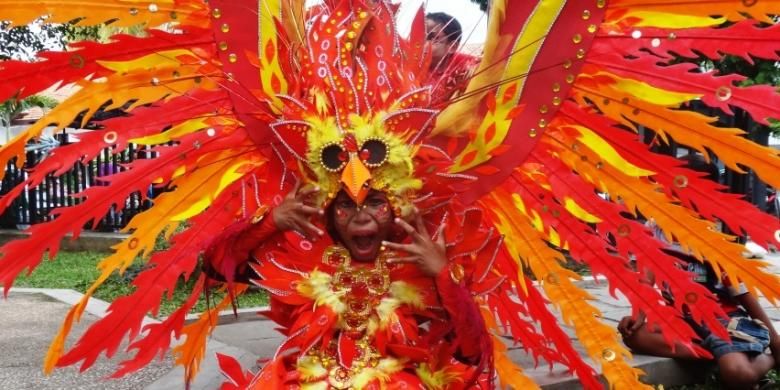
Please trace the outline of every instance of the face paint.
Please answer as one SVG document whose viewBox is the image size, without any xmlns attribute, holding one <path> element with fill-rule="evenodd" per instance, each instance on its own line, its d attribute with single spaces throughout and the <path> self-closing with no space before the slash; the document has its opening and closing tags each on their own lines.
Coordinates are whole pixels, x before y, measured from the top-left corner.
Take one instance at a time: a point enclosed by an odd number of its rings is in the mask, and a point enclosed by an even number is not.
<svg viewBox="0 0 780 390">
<path fill-rule="evenodd" d="M 362 206 L 356 205 L 352 199 L 346 196 L 338 196 L 334 202 L 335 216 L 337 220 L 345 222 L 349 219 L 353 218 L 360 213 L 365 213 L 374 218 L 380 220 L 387 219 L 390 213 L 390 207 L 389 202 L 384 194 L 376 192 L 369 195 Z"/>
<path fill-rule="evenodd" d="M 357 206 L 351 198 L 343 192 L 339 193 L 332 205 L 334 209 L 332 213 L 333 219 L 333 226 L 341 242 L 350 252 L 353 259 L 359 261 L 373 261 L 378 256 L 382 241 L 388 239 L 394 226 L 392 209 L 386 195 L 379 191 L 371 190 L 365 200 L 362 206 Z"/>
<path fill-rule="evenodd" d="M 346 221 L 346 220 L 349 216 L 349 215 L 348 211 L 344 208 L 348 207 L 352 207 L 348 205 L 339 207 L 338 205 L 334 205 L 335 209 L 335 216 L 337 221 L 342 222 Z"/>
<path fill-rule="evenodd" d="M 375 218 L 385 220 L 383 219 L 387 219 L 389 215 L 390 207 L 388 203 L 383 203 L 382 205 L 378 207 L 373 215 Z"/>
</svg>

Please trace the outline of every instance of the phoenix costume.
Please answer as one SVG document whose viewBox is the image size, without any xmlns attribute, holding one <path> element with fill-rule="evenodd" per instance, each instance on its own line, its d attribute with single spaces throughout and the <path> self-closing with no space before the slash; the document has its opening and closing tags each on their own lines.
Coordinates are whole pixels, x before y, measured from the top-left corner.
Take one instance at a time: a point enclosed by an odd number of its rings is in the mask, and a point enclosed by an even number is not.
<svg viewBox="0 0 780 390">
<path fill-rule="evenodd" d="M 257 374 L 243 372 L 230 358 L 220 358 L 233 387 L 376 388 L 418 383 L 430 388 L 503 385 L 529 389 L 535 385 L 506 355 L 505 335 L 537 359 L 568 366 L 587 388 L 600 388 L 597 370 L 616 388 L 645 388 L 612 326 L 601 322 L 589 296 L 575 284 L 577 275 L 563 266 L 565 253 L 582 262 L 658 325 L 669 342 L 680 341 L 694 350 L 696 335 L 681 317 L 681 309 L 719 334 L 726 334 L 716 318 L 724 314 L 709 291 L 690 280 L 635 216 L 650 218 L 685 250 L 773 301 L 780 296 L 778 278 L 763 271 L 764 262 L 742 258 L 743 247 L 715 228 L 717 221 L 763 245 L 778 244 L 779 222 L 670 157 L 653 154 L 636 134 L 640 126 L 720 161 L 737 172 L 749 168 L 770 185 L 780 187 L 778 153 L 745 139 L 741 130 L 714 126 L 716 119 L 685 109 L 693 99 L 728 113 L 737 106 L 762 125 L 779 116 L 780 99 L 773 86 L 742 86 L 742 76 L 714 74 L 678 58 L 703 56 L 716 61 L 727 55 L 778 60 L 780 32 L 772 16 L 780 14 L 780 1 L 493 0 L 484 55 L 461 95 L 432 104 L 430 93 L 439 81 L 430 79 L 422 9 L 407 36 L 397 34 L 394 5 L 384 1 L 331 0 L 307 9 L 301 0 L 20 1 L 0 0 L 1 17 L 22 25 L 45 15 L 47 24 L 80 19 L 80 24 L 146 25 L 146 37 L 116 36 L 106 43 L 79 42 L 64 52 L 44 52 L 33 63 L 7 61 L 0 64 L 0 100 L 26 97 L 58 84 L 75 84 L 79 91 L 0 149 L 0 161 L 24 164 L 24 146 L 51 125 L 60 130 L 85 110 L 87 118 L 99 108 L 124 107 L 130 116 L 103 120 L 101 129 L 81 135 L 81 142 L 58 147 L 0 200 L 3 210 L 26 189 L 92 159 L 104 148 L 122 154 L 130 143 L 149 146 L 157 157 L 136 160 L 103 180 L 108 183 L 71 195 L 78 204 L 56 210 L 54 220 L 29 227 L 30 236 L 0 247 L 0 280 L 7 294 L 18 273 L 36 268 L 46 253 L 52 259 L 64 234 L 77 234 L 132 194 L 157 184 L 168 189 L 126 227 L 129 237 L 99 264 L 101 275 L 68 314 L 45 359 L 45 370 L 76 364 L 88 369 L 102 353 L 112 356 L 127 336 L 136 355 L 119 366 L 116 377 L 137 370 L 171 347 L 171 335 L 183 340 L 172 349 L 189 382 L 196 374 L 216 312 L 247 287 L 227 280 L 227 298 L 188 326 L 183 319 L 208 286 L 199 255 L 229 278 L 239 268 L 252 267 L 273 298 L 271 316 L 288 336 L 273 360 Z M 339 191 L 346 191 L 359 204 L 371 188 L 387 194 L 397 217 L 420 209 L 431 232 L 444 222 L 449 267 L 433 280 L 408 266 L 388 267 L 381 256 L 372 267 L 355 267 L 342 247 L 326 239 L 313 243 L 290 234 L 278 235 L 266 214 L 299 181 L 322 187 L 319 203 L 325 207 Z M 108 312 L 68 349 L 63 348 L 72 324 L 81 317 L 89 296 L 114 272 L 123 272 L 139 255 L 150 265 L 133 280 L 134 292 L 113 302 Z M 155 311 L 180 278 L 198 278 L 189 300 L 162 322 L 140 329 L 144 316 Z M 664 306 L 659 291 L 638 281 L 646 270 L 681 299 Z M 589 366 L 561 327 L 571 326 L 595 367 Z M 164 234 L 171 248 L 152 254 L 155 239 Z M 565 323 L 558 323 L 550 310 L 559 311 Z"/>
</svg>

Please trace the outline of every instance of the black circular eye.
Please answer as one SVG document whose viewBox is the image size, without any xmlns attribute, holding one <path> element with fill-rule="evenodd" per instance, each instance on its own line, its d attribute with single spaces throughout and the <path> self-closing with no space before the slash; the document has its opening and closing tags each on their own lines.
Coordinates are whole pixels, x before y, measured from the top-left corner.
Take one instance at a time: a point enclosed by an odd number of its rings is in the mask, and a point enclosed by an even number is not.
<svg viewBox="0 0 780 390">
<path fill-rule="evenodd" d="M 383 140 L 371 139 L 364 142 L 361 147 L 360 156 L 366 165 L 370 167 L 377 167 L 381 165 L 387 160 L 388 148 L 386 144 Z"/>
<path fill-rule="evenodd" d="M 322 165 L 329 171 L 334 172 L 340 171 L 345 165 L 348 159 L 348 153 L 338 144 L 333 144 L 326 146 L 321 150 L 320 157 Z"/>
</svg>

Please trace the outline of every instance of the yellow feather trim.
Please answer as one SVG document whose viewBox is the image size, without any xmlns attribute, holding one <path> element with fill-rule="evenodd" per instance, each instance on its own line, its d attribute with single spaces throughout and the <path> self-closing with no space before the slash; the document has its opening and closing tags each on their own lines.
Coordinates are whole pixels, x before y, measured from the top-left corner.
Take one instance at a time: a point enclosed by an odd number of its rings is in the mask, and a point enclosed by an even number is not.
<svg viewBox="0 0 780 390">
<path fill-rule="evenodd" d="M 596 216 L 588 212 L 580 206 L 572 199 L 568 197 L 564 197 L 564 206 L 572 215 L 581 220 L 588 223 L 598 223 L 603 221 Z"/>
<path fill-rule="evenodd" d="M 298 361 L 296 366 L 297 370 L 301 377 L 302 381 L 310 381 L 315 380 L 318 378 L 322 378 L 328 375 L 328 370 L 325 369 L 321 363 L 321 361 L 313 356 L 302 356 Z"/>
<path fill-rule="evenodd" d="M 378 323 L 369 321 L 369 334 L 373 334 L 377 328 L 384 329 L 391 323 L 397 320 L 397 316 L 395 312 L 403 303 L 418 308 L 424 308 L 422 296 L 417 288 L 414 286 L 402 281 L 396 281 L 390 284 L 389 295 L 383 298 L 375 309 L 378 316 Z"/>
<path fill-rule="evenodd" d="M 329 386 L 327 382 L 325 381 L 319 381 L 321 382 L 311 383 L 307 383 L 301 384 L 301 390 L 328 390 Z"/>
<path fill-rule="evenodd" d="M 415 370 L 418 377 L 423 383 L 427 389 L 440 390 L 444 389 L 452 383 L 456 381 L 462 381 L 459 375 L 446 367 L 444 369 L 437 371 L 433 371 L 427 363 L 423 363 Z"/>
<path fill-rule="evenodd" d="M 632 23 L 633 26 L 640 27 L 646 27 L 669 28 L 678 29 L 685 28 L 706 27 L 717 26 L 722 24 L 728 20 L 725 18 L 714 18 L 706 16 L 700 16 L 680 15 L 664 12 L 630 11 L 621 17 L 621 21 L 635 18 L 640 20 L 636 23 Z"/>
<path fill-rule="evenodd" d="M 332 279 L 331 275 L 315 269 L 309 275 L 309 277 L 297 285 L 296 289 L 302 295 L 315 301 L 315 305 L 325 305 L 331 309 L 334 313 L 339 314 L 343 313 L 346 309 L 346 305 L 343 303 L 342 298 L 345 292 L 334 292 L 331 287 L 331 283 Z"/>
<path fill-rule="evenodd" d="M 277 29 L 277 24 L 273 21 L 282 14 L 283 2 L 279 0 L 266 0 L 259 3 L 258 11 L 258 28 L 259 32 L 258 53 L 268 53 L 269 50 L 273 52 L 274 56 L 262 55 L 259 56 L 260 64 L 260 72 L 261 85 L 263 90 L 272 103 L 271 107 L 280 113 L 283 105 L 277 95 L 286 94 L 288 90 L 288 82 L 281 68 L 280 62 L 279 39 L 279 32 Z"/>
<path fill-rule="evenodd" d="M 404 366 L 402 362 L 393 358 L 382 358 L 376 367 L 368 367 L 362 370 L 358 375 L 353 378 L 352 386 L 358 389 L 362 389 L 375 380 L 380 381 L 380 386 L 384 386 L 384 383 L 389 381 L 391 375 L 402 370 Z"/>
<path fill-rule="evenodd" d="M 641 100 L 661 106 L 668 107 L 676 107 L 689 101 L 701 98 L 703 94 L 676 92 L 658 88 L 644 82 L 620 77 L 616 75 L 606 72 L 598 72 L 594 75 L 601 77 L 609 77 L 615 80 L 613 87 L 628 93 Z"/>
<path fill-rule="evenodd" d="M 100 65 L 117 73 L 125 73 L 141 69 L 146 70 L 150 70 L 159 68 L 176 67 L 183 65 L 177 58 L 181 56 L 190 57 L 196 57 L 191 51 L 182 49 L 162 51 L 144 56 L 136 59 L 125 61 L 95 61 Z"/>
<path fill-rule="evenodd" d="M 603 161 L 618 168 L 627 175 L 635 177 L 648 176 L 654 175 L 655 172 L 647 170 L 632 164 L 623 158 L 609 143 L 594 132 L 587 128 L 580 126 L 569 126 L 576 129 L 579 133 L 577 140 L 588 146 L 588 148 L 597 152 Z"/>
<path fill-rule="evenodd" d="M 384 126 L 383 121 L 386 113 L 380 112 L 369 118 L 353 114 L 349 118 L 351 126 L 349 130 L 353 132 L 358 145 L 362 145 L 366 141 L 370 139 L 380 139 L 386 144 L 388 152 L 386 162 L 379 167 L 370 169 L 372 177 L 371 184 L 372 188 L 383 191 L 397 198 L 404 199 L 406 195 L 420 189 L 422 185 L 422 181 L 414 177 L 414 168 L 412 158 L 412 150 L 403 139 L 387 131 Z M 321 189 L 320 194 L 320 202 L 324 201 L 326 196 L 334 194 L 339 191 L 341 187 L 339 174 L 328 171 L 321 165 L 320 154 L 322 149 L 331 144 L 340 144 L 344 137 L 333 117 L 320 118 L 313 116 L 305 119 L 311 126 L 307 134 L 307 141 L 308 151 L 306 155 L 307 165 L 314 174 L 314 180 Z"/>
</svg>

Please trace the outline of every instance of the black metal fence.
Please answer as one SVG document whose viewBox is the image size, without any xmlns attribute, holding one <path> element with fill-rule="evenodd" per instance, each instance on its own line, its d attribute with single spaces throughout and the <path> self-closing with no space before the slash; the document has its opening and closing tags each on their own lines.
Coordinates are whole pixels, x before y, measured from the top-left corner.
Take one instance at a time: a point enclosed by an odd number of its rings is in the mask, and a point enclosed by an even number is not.
<svg viewBox="0 0 780 390">
<path fill-rule="evenodd" d="M 139 158 L 154 157 L 132 144 L 123 153 L 113 154 L 110 148 L 105 149 L 89 163 L 77 163 L 62 176 L 48 175 L 43 182 L 34 187 L 26 188 L 13 203 L 0 217 L 0 228 L 23 228 L 30 225 L 52 220 L 51 211 L 59 207 L 74 206 L 82 200 L 71 196 L 91 187 L 107 185 L 98 178 L 122 171 L 121 165 Z M 101 231 L 117 231 L 126 225 L 132 217 L 151 206 L 151 201 L 143 199 L 140 193 L 133 193 L 125 201 L 124 207 L 119 208 L 112 206 L 94 229 Z M 30 170 L 46 156 L 47 152 L 43 150 L 32 150 L 27 152 L 27 160 L 23 168 L 16 167 L 15 160 L 7 164 L 5 175 L 0 183 L 0 196 L 7 194 L 10 190 L 27 179 Z M 62 143 L 67 143 L 67 136 L 60 134 L 57 139 Z M 149 187 L 147 197 L 154 196 L 153 189 Z"/>
</svg>

